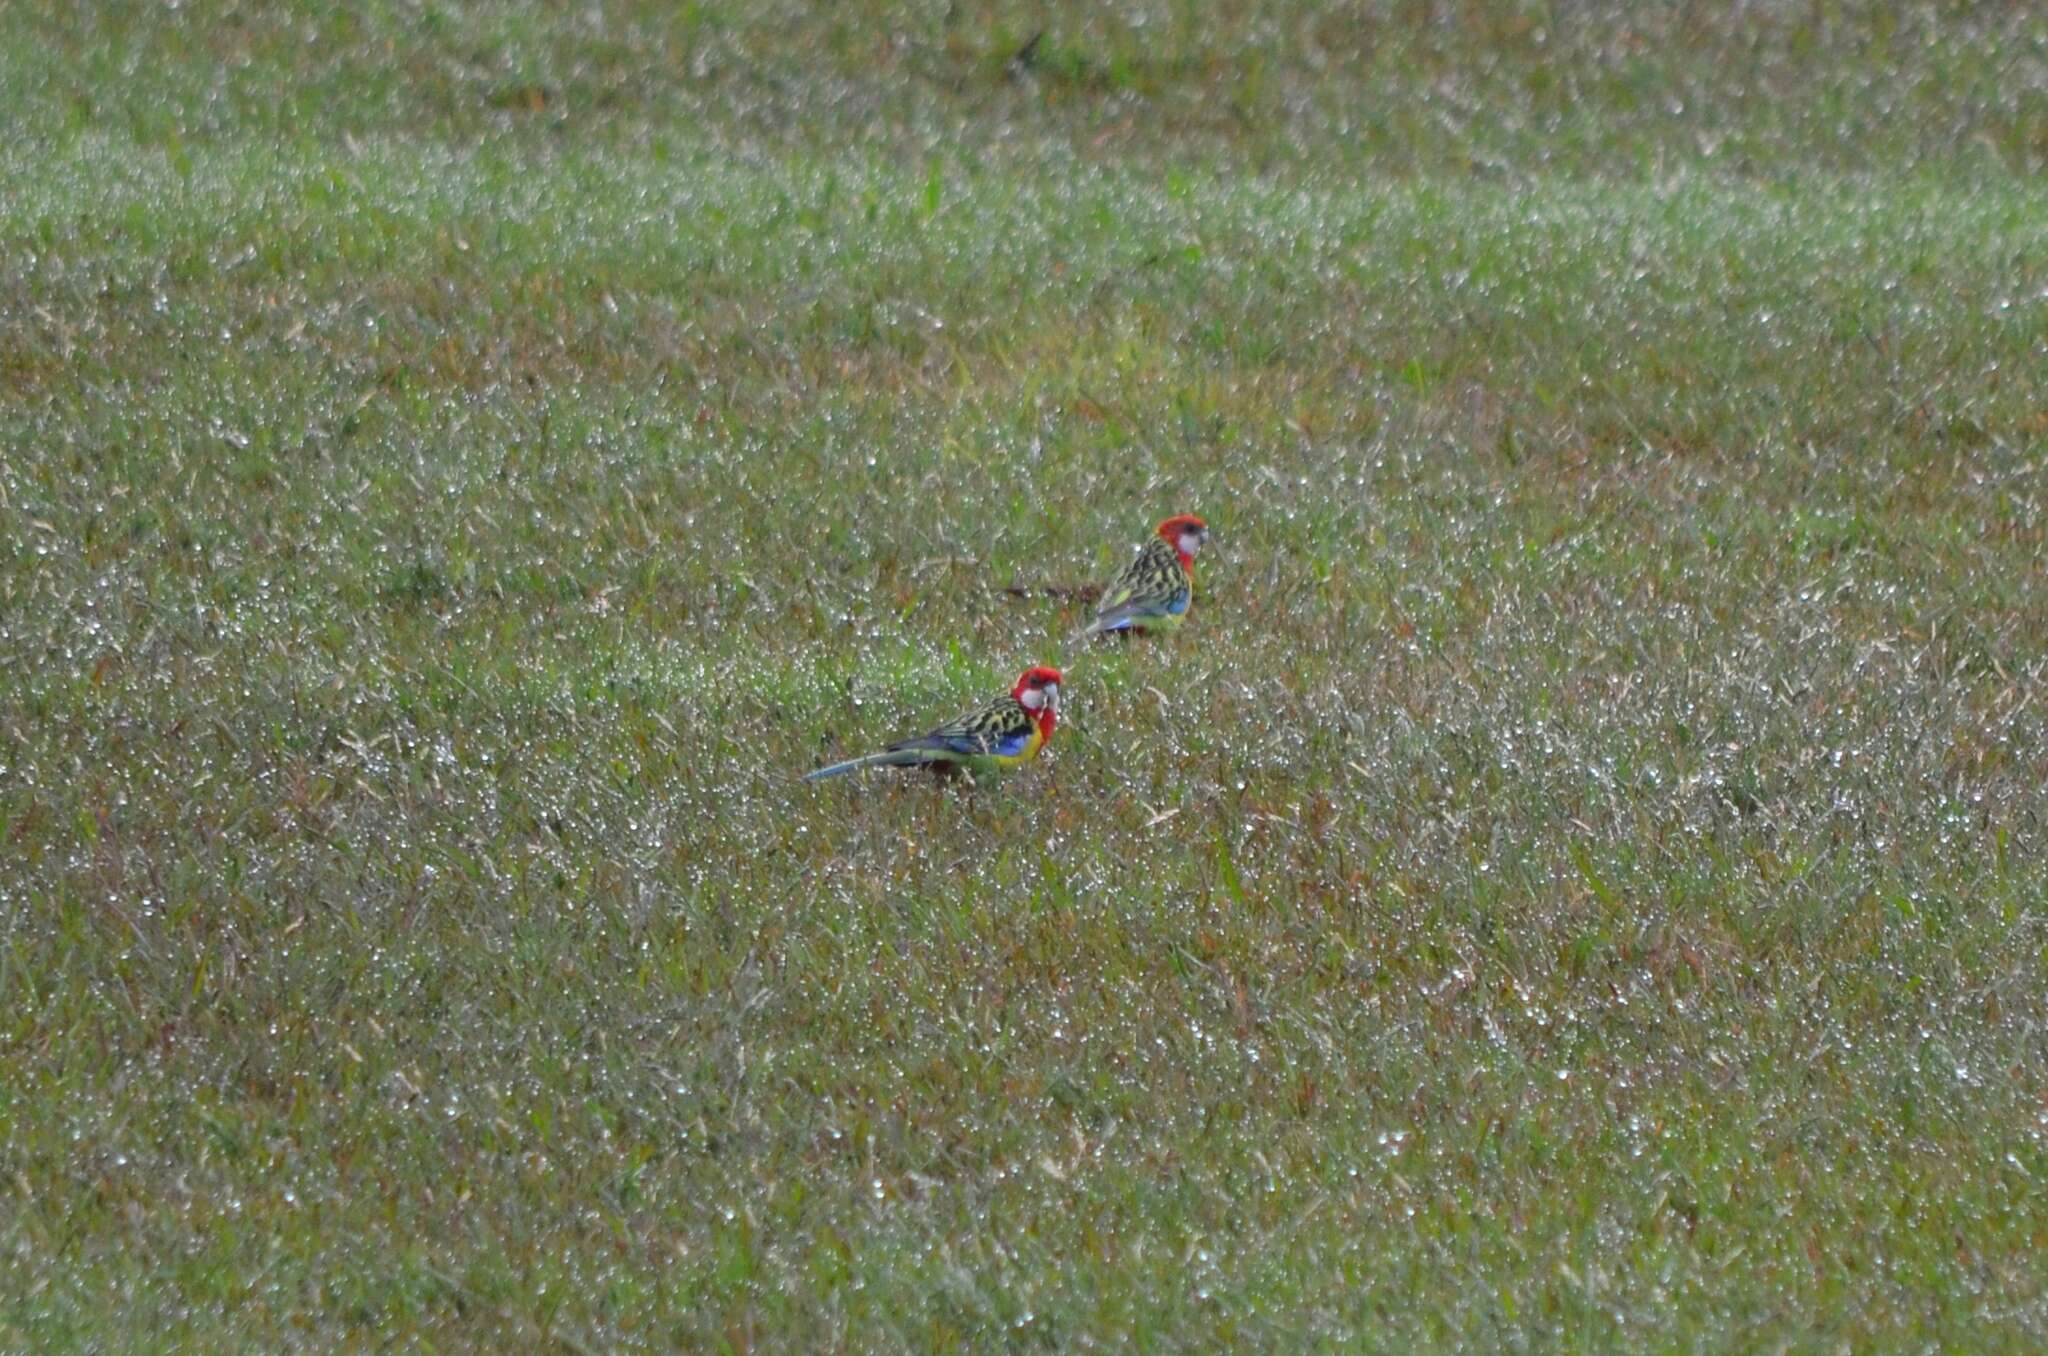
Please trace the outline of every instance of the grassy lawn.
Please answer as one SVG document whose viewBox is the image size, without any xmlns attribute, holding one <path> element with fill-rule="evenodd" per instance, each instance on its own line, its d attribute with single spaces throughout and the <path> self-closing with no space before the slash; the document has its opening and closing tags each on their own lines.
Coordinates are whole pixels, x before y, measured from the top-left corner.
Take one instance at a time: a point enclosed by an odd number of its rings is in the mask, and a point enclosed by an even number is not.
<svg viewBox="0 0 2048 1356">
<path fill-rule="evenodd" d="M 0 20 L 0 1348 L 695 1349 L 2042 1350 L 2048 1324 L 2048 23 L 2027 5 L 1298 3 L 380 4 L 24 4 Z M 1068 720 L 1036 766 L 971 794 L 887 776 L 805 787 L 801 772 L 967 709 L 1038 660 L 1068 668 Z M 1216 530 L 1190 624 L 1165 643 L 1071 650 L 1078 606 L 1003 588 L 1101 580 L 1176 511 Z"/>
</svg>

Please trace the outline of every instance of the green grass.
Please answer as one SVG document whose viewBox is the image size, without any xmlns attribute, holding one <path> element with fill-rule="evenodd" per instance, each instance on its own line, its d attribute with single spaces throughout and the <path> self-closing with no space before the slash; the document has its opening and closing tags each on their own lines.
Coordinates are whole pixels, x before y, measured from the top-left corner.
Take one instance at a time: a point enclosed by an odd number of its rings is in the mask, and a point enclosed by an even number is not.
<svg viewBox="0 0 2048 1356">
<path fill-rule="evenodd" d="M 0 1345 L 61 1349 L 354 1347 L 648 1349 L 2039 1350 L 2048 1340 L 2048 697 L 2048 96 L 2048 28 L 2024 6 L 1755 5 L 1739 20 L 1666 5 L 959 4 L 896 6 L 15 5 L 0 8 L 0 1278 Z M 1038 659 L 1068 666 L 1070 718 L 1038 766 L 970 796 L 903 779 L 803 787 L 801 771 L 965 708 Z M 1192 621 L 1168 643 L 1068 653 L 1076 609 L 999 588 L 1104 578 L 1164 514 L 1190 509 L 1217 530 Z"/>
</svg>

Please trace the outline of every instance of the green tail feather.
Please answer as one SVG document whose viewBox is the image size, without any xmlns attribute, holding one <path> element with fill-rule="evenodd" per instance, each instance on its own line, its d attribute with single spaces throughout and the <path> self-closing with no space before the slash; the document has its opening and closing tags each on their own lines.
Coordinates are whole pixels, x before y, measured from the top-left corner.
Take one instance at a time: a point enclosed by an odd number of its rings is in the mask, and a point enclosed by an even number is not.
<svg viewBox="0 0 2048 1356">
<path fill-rule="evenodd" d="M 847 774 L 870 766 L 918 766 L 952 759 L 936 756 L 932 750 L 911 749 L 886 751 L 863 756 L 823 767 L 806 774 L 804 781 L 815 782 Z"/>
</svg>

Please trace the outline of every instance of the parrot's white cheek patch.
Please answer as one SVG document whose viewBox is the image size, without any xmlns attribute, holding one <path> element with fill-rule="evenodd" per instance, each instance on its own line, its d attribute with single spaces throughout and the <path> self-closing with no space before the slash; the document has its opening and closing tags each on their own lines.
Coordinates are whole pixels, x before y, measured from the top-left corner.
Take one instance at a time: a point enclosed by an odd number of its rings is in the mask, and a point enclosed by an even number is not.
<svg viewBox="0 0 2048 1356">
<path fill-rule="evenodd" d="M 1046 699 L 1044 692 L 1038 689 L 1027 688 L 1019 695 L 1018 700 L 1027 710 L 1036 711 L 1044 706 Z"/>
<path fill-rule="evenodd" d="M 1180 535 L 1178 542 L 1178 548 L 1180 552 L 1191 557 L 1198 553 L 1203 543 L 1201 536 L 1191 531 Z"/>
</svg>

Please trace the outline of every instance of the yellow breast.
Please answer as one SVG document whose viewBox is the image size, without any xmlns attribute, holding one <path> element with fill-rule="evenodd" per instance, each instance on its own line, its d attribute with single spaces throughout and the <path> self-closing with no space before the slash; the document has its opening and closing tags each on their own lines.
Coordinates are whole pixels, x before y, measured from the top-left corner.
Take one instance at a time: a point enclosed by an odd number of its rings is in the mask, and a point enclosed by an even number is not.
<svg viewBox="0 0 2048 1356">
<path fill-rule="evenodd" d="M 1045 740 L 1042 728 L 1034 724 L 1028 743 L 1015 755 L 995 755 L 997 761 L 1005 765 L 1017 764 L 1034 758 L 1043 746 Z"/>
</svg>

